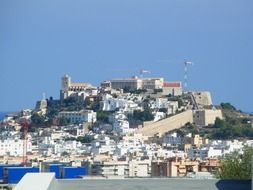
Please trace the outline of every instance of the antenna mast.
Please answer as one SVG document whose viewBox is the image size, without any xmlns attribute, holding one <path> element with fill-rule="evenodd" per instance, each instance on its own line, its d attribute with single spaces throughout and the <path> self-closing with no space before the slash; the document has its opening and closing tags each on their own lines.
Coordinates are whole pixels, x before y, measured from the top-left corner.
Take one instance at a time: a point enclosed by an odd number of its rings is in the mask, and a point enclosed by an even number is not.
<svg viewBox="0 0 253 190">
<path fill-rule="evenodd" d="M 184 86 L 185 92 L 187 90 L 188 84 L 188 65 L 190 65 L 194 64 L 190 61 L 185 61 L 184 64 Z"/>
</svg>

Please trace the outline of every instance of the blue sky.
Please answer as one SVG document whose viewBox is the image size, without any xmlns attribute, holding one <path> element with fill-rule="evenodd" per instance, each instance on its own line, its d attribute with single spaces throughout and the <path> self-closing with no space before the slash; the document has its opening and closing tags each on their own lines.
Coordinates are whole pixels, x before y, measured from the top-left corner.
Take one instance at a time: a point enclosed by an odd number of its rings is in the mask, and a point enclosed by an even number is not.
<svg viewBox="0 0 253 190">
<path fill-rule="evenodd" d="M 59 97 L 60 77 L 66 73 L 72 76 L 72 80 L 89 82 L 97 86 L 101 81 L 112 78 L 136 75 L 140 69 L 149 69 L 152 73 L 148 76 L 163 76 L 168 80 L 183 80 L 183 60 L 190 60 L 194 62 L 194 66 L 189 66 L 189 89 L 196 90 L 210 90 L 213 96 L 214 103 L 230 102 L 240 109 L 247 111 L 253 111 L 252 95 L 253 91 L 253 64 L 252 60 L 253 48 L 253 0 L 113 0 L 0 0 L 0 78 L 1 82 L 0 105 L 0 110 L 18 110 L 35 106 L 35 101 L 42 98 L 42 93 L 46 92 L 47 96 Z"/>
</svg>

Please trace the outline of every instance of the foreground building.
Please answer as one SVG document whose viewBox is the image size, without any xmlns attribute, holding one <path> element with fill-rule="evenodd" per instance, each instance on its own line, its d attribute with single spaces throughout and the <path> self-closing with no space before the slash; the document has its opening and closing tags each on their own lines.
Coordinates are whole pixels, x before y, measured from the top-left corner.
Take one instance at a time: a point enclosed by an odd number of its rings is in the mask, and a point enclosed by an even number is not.
<svg viewBox="0 0 253 190">
<path fill-rule="evenodd" d="M 188 172 L 198 172 L 199 163 L 198 161 L 194 161 L 178 158 L 175 158 L 171 159 L 167 160 L 169 161 L 165 161 L 159 162 L 161 161 L 156 162 L 152 162 L 152 176 L 155 177 L 184 177 L 186 176 Z"/>
<path fill-rule="evenodd" d="M 112 161 L 98 162 L 94 162 L 91 167 L 91 173 L 97 175 L 99 175 L 105 177 L 131 177 L 150 177 L 151 171 L 151 161 L 149 160 L 141 160 L 143 161 L 137 160 L 132 160 L 130 161 Z"/>
<path fill-rule="evenodd" d="M 212 179 L 205 180 L 201 179 L 160 179 L 153 178 L 135 179 L 120 179 L 114 180 L 110 179 L 106 180 L 92 179 L 78 180 L 80 179 L 72 180 L 59 180 L 55 179 L 54 174 L 50 173 L 40 173 L 38 174 L 27 174 L 14 189 L 15 190 L 70 190 L 91 189 L 95 190 L 108 189 L 117 189 L 132 190 L 139 189 L 154 190 L 152 189 L 161 190 L 194 190 L 198 189 L 213 190 L 250 190 L 251 183 L 250 181 L 230 180 L 222 181 L 224 180 Z"/>
</svg>

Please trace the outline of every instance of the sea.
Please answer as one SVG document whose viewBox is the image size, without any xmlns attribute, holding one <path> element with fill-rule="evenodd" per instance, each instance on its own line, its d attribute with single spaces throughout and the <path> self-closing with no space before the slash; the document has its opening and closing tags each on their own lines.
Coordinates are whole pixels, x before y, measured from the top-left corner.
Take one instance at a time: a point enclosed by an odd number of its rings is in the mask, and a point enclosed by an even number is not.
<svg viewBox="0 0 253 190">
<path fill-rule="evenodd" d="M 0 111 L 0 121 L 1 121 L 4 119 L 5 115 L 6 115 L 12 112 L 8 112 Z"/>
</svg>

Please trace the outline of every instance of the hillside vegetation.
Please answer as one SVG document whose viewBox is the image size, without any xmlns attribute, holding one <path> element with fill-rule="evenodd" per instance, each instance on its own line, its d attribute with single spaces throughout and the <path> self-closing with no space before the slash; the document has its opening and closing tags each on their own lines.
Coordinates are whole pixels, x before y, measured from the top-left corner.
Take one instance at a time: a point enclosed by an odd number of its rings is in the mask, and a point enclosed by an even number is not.
<svg viewBox="0 0 253 190">
<path fill-rule="evenodd" d="M 185 135 L 190 132 L 194 134 L 199 134 L 210 139 L 218 139 L 222 140 L 237 139 L 247 138 L 248 139 L 253 139 L 253 129 L 251 125 L 252 120 L 253 116 L 248 114 L 241 112 L 243 111 L 238 110 L 232 105 L 229 103 L 220 103 L 222 105 L 218 106 L 221 110 L 222 108 L 223 119 L 221 119 L 217 118 L 214 125 L 199 128 L 194 125 L 189 123 L 184 126 L 183 128 L 177 130 L 182 134 L 186 134 Z"/>
</svg>

